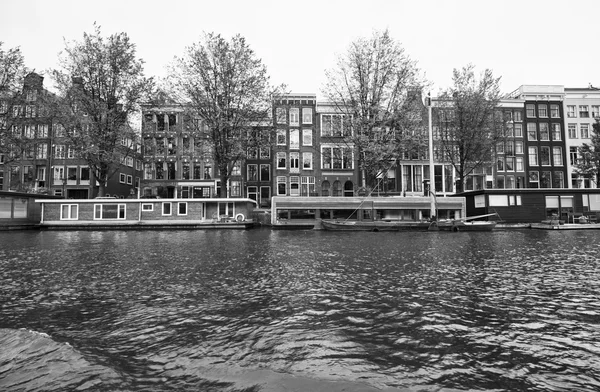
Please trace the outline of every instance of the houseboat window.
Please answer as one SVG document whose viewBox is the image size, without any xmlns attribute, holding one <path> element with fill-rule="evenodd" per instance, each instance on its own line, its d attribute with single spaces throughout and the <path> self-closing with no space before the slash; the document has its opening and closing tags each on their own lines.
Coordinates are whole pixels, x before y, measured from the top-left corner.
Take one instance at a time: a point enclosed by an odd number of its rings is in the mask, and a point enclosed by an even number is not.
<svg viewBox="0 0 600 392">
<path fill-rule="evenodd" d="M 225 215 L 231 217 L 233 217 L 235 212 L 234 209 L 234 203 L 225 203 L 221 202 L 219 203 L 218 204 L 219 216 L 221 216 Z"/>
<path fill-rule="evenodd" d="M 125 204 L 94 204 L 94 219 L 98 220 L 115 219 L 125 219 L 125 210 L 126 212 Z"/>
<path fill-rule="evenodd" d="M 170 216 L 171 214 L 171 203 L 169 202 L 164 202 L 166 203 L 162 203 L 162 215 L 165 216 Z"/>
<path fill-rule="evenodd" d="M 509 205 L 507 195 L 489 195 L 489 205 L 490 207 L 503 206 L 507 206 Z"/>
<path fill-rule="evenodd" d="M 154 209 L 154 205 L 150 203 L 146 203 L 142 204 L 142 210 L 145 211 L 153 211 Z"/>
<path fill-rule="evenodd" d="M 77 220 L 78 218 L 78 205 L 76 204 L 61 204 L 61 220 Z"/>
<path fill-rule="evenodd" d="M 187 202 L 179 202 L 178 205 L 178 215 L 187 215 Z"/>
</svg>

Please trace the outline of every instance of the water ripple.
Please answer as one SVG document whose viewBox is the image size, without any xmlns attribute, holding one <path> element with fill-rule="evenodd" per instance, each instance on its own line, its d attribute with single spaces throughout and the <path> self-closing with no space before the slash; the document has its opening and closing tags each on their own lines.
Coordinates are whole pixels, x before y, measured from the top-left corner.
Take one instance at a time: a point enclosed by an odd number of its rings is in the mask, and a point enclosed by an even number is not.
<svg viewBox="0 0 600 392">
<path fill-rule="evenodd" d="M 239 391 L 440 391 L 594 391 L 600 389 L 600 284 L 598 280 L 600 241 L 593 233 L 523 232 L 473 233 L 380 233 L 278 232 L 254 230 L 241 232 L 48 232 L 3 234 L 0 250 L 0 329 L 0 389 L 10 391 Z"/>
</svg>

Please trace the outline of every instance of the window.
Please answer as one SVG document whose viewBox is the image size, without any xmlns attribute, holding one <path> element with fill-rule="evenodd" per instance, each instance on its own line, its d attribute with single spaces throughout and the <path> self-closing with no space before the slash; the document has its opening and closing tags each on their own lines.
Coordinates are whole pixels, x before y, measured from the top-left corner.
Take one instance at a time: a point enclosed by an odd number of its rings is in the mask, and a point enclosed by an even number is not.
<svg viewBox="0 0 600 392">
<path fill-rule="evenodd" d="M 302 176 L 301 179 L 301 195 L 304 196 L 309 196 L 315 193 L 315 177 L 313 176 Z"/>
<path fill-rule="evenodd" d="M 576 139 L 577 137 L 577 124 L 568 124 L 568 130 L 569 138 L 572 139 Z"/>
<path fill-rule="evenodd" d="M 250 181 L 258 181 L 258 166 L 255 164 L 250 164 L 248 165 L 247 166 L 247 180 Z"/>
<path fill-rule="evenodd" d="M 540 146 L 540 162 L 542 166 L 546 166 L 550 165 L 550 147 L 546 146 L 542 146 L 541 148 Z"/>
<path fill-rule="evenodd" d="M 286 124 L 286 109 L 282 107 L 278 107 L 277 109 L 276 107 L 276 120 L 277 124 Z"/>
<path fill-rule="evenodd" d="M 241 171 L 240 164 L 241 163 L 237 162 L 232 166 L 231 176 L 239 176 L 241 175 Z"/>
<path fill-rule="evenodd" d="M 553 147 L 553 162 L 554 166 L 563 166 L 562 151 L 561 147 L 555 147 L 557 146 Z"/>
<path fill-rule="evenodd" d="M 539 188 L 539 172 L 537 171 L 530 171 L 529 174 L 528 178 L 529 180 L 529 187 L 532 188 Z"/>
<path fill-rule="evenodd" d="M 516 163 L 515 167 L 516 171 L 524 171 L 524 158 L 522 157 L 516 157 L 515 159 Z"/>
<path fill-rule="evenodd" d="M 258 157 L 258 148 L 256 147 L 249 147 L 247 150 L 247 159 L 257 159 Z"/>
<path fill-rule="evenodd" d="M 302 144 L 305 146 L 312 146 L 312 129 L 303 129 L 303 137 Z"/>
<path fill-rule="evenodd" d="M 280 129 L 278 130 L 277 131 L 277 137 L 276 135 L 277 141 L 277 145 L 286 145 L 286 130 Z"/>
<path fill-rule="evenodd" d="M 278 176 L 277 179 L 277 194 L 280 195 L 286 195 L 286 177 L 284 176 Z"/>
<path fill-rule="evenodd" d="M 499 189 L 504 189 L 505 185 L 504 176 L 498 176 L 496 179 L 496 187 Z"/>
<path fill-rule="evenodd" d="M 39 126 L 38 124 L 37 137 L 40 138 L 47 138 L 48 136 L 48 125 L 46 124 L 40 124 Z"/>
<path fill-rule="evenodd" d="M 551 124 L 552 134 L 552 140 L 555 141 L 560 141 L 561 139 L 561 125 L 558 123 L 553 123 Z"/>
<path fill-rule="evenodd" d="M 513 114 L 513 118 L 515 122 L 522 122 L 522 112 L 520 111 L 514 111 Z"/>
<path fill-rule="evenodd" d="M 162 205 L 162 215 L 165 216 L 170 216 L 171 214 L 171 203 L 169 202 L 163 202 Z"/>
<path fill-rule="evenodd" d="M 125 219 L 126 215 L 126 209 L 125 204 L 94 204 L 94 220 L 108 220 L 117 219 L 121 220 Z"/>
<path fill-rule="evenodd" d="M 293 196 L 299 196 L 300 192 L 300 186 L 299 181 L 300 183 L 300 178 L 297 176 L 291 176 L 290 179 L 290 195 Z"/>
<path fill-rule="evenodd" d="M 286 155 L 288 155 L 284 152 L 278 152 L 277 155 L 277 169 L 286 169 L 287 167 L 287 159 Z"/>
<path fill-rule="evenodd" d="M 230 196 L 233 197 L 240 197 L 241 195 L 241 182 L 239 181 L 231 181 L 230 184 Z"/>
<path fill-rule="evenodd" d="M 550 114 L 551 118 L 559 118 L 560 116 L 559 105 L 555 104 L 551 104 L 550 107 Z"/>
<path fill-rule="evenodd" d="M 579 117 L 584 118 L 588 118 L 589 116 L 589 114 L 588 105 L 579 105 Z"/>
<path fill-rule="evenodd" d="M 142 206 L 142 211 L 153 211 L 154 209 L 154 204 L 150 203 L 143 203 Z"/>
<path fill-rule="evenodd" d="M 497 160 L 497 170 L 500 171 L 504 171 L 504 158 L 500 157 Z"/>
<path fill-rule="evenodd" d="M 539 126 L 539 133 L 540 139 L 538 140 L 544 141 L 548 141 L 549 139 L 549 130 L 548 123 L 540 123 Z"/>
<path fill-rule="evenodd" d="M 36 146 L 36 158 L 41 159 L 46 159 L 47 157 L 47 144 L 45 143 L 41 143 Z"/>
<path fill-rule="evenodd" d="M 298 173 L 299 171 L 299 153 L 297 152 L 291 152 L 290 155 L 290 172 L 294 173 Z"/>
<path fill-rule="evenodd" d="M 551 186 L 551 172 L 549 171 L 542 171 L 540 177 L 540 188 L 550 188 Z"/>
<path fill-rule="evenodd" d="M 67 167 L 67 184 L 76 184 L 77 180 L 77 167 Z"/>
<path fill-rule="evenodd" d="M 134 161 L 133 157 L 129 157 L 129 156 L 125 158 L 125 164 L 129 167 L 133 167 L 134 165 Z"/>
<path fill-rule="evenodd" d="M 552 187 L 555 188 L 564 188 L 564 173 L 561 171 L 555 171 L 554 173 Z"/>
<path fill-rule="evenodd" d="M 68 146 L 67 151 L 67 158 L 70 159 L 74 159 L 75 157 L 75 150 L 73 146 Z"/>
<path fill-rule="evenodd" d="M 269 159 L 270 157 L 270 148 L 268 147 L 262 147 L 259 149 L 260 159 Z"/>
<path fill-rule="evenodd" d="M 521 141 L 515 141 L 515 153 L 518 154 L 523 154 L 523 142 Z"/>
<path fill-rule="evenodd" d="M 535 117 L 535 105 L 533 104 L 527 104 L 526 107 L 526 116 L 529 118 Z"/>
<path fill-rule="evenodd" d="M 515 187 L 515 180 L 514 176 L 506 176 L 505 179 L 505 188 L 510 189 L 516 188 Z"/>
<path fill-rule="evenodd" d="M 539 104 L 538 107 L 538 117 L 548 117 L 547 109 L 547 105 L 545 104 Z"/>
<path fill-rule="evenodd" d="M 302 123 L 305 124 L 312 124 L 313 111 L 312 108 L 302 108 Z"/>
<path fill-rule="evenodd" d="M 289 113 L 289 124 L 292 126 L 296 125 L 295 126 L 299 125 L 299 108 L 290 108 Z"/>
<path fill-rule="evenodd" d="M 290 134 L 289 139 L 290 137 L 289 144 L 289 148 L 292 149 L 299 149 L 299 130 L 297 129 L 290 129 Z"/>
<path fill-rule="evenodd" d="M 126 184 L 126 174 L 122 173 L 120 173 L 119 178 L 119 182 L 124 184 L 125 182 Z"/>
<path fill-rule="evenodd" d="M 177 215 L 182 216 L 188 215 L 187 214 L 187 202 L 178 202 L 178 211 Z"/>
<path fill-rule="evenodd" d="M 580 134 L 582 139 L 588 139 L 589 137 L 589 124 L 580 124 Z"/>
<path fill-rule="evenodd" d="M 570 118 L 575 118 L 576 116 L 576 106 L 574 105 L 567 105 L 567 117 Z"/>
<path fill-rule="evenodd" d="M 313 153 L 311 152 L 303 152 L 302 155 L 303 169 L 306 170 L 312 170 L 313 168 Z"/>
<path fill-rule="evenodd" d="M 514 165 L 514 157 L 506 157 L 505 160 L 505 170 L 508 171 L 514 171 L 515 166 Z"/>
<path fill-rule="evenodd" d="M 600 105 L 592 105 L 591 107 L 592 113 L 592 117 L 595 118 L 600 118 Z"/>
<path fill-rule="evenodd" d="M 569 149 L 570 155 L 570 164 L 572 165 L 576 165 L 578 162 L 578 148 L 576 147 L 570 147 L 570 151 Z"/>
<path fill-rule="evenodd" d="M 133 179 L 132 175 L 127 175 L 127 183 L 128 185 L 132 185 L 133 183 Z"/>
<path fill-rule="evenodd" d="M 56 145 L 55 148 L 54 153 L 54 158 L 59 159 L 65 159 L 65 145 Z"/>
<path fill-rule="evenodd" d="M 260 181 L 270 181 L 270 165 L 268 164 L 261 164 L 260 167 Z"/>
<path fill-rule="evenodd" d="M 514 124 L 514 133 L 515 137 L 523 137 L 523 129 L 522 124 Z"/>
<path fill-rule="evenodd" d="M 532 166 L 537 166 L 538 164 L 538 158 L 537 147 L 530 147 L 528 148 L 529 154 L 529 165 Z"/>
<path fill-rule="evenodd" d="M 78 218 L 78 205 L 76 204 L 61 204 L 61 214 L 60 219 L 63 220 L 77 220 Z"/>
<path fill-rule="evenodd" d="M 537 139 L 537 128 L 535 123 L 527 123 L 528 136 L 528 140 L 532 141 L 536 141 Z"/>
<path fill-rule="evenodd" d="M 504 153 L 504 143 L 502 142 L 498 142 L 500 143 L 497 143 L 496 149 L 497 153 L 502 154 Z"/>
</svg>

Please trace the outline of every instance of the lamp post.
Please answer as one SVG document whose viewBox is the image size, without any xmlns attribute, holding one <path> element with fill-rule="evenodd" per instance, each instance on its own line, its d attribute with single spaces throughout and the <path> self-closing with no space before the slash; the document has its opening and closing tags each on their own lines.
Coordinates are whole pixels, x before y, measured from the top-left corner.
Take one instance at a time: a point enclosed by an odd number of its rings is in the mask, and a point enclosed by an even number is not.
<svg viewBox="0 0 600 392">
<path fill-rule="evenodd" d="M 429 92 L 426 100 L 426 104 L 428 108 L 428 131 L 429 163 L 429 175 L 430 179 L 429 186 L 429 191 L 431 199 L 431 215 L 433 215 L 435 211 L 435 181 L 434 174 L 433 145 L 433 136 L 432 113 L 432 105 L 430 93 Z M 437 213 L 436 215 L 436 221 L 437 219 Z"/>
</svg>

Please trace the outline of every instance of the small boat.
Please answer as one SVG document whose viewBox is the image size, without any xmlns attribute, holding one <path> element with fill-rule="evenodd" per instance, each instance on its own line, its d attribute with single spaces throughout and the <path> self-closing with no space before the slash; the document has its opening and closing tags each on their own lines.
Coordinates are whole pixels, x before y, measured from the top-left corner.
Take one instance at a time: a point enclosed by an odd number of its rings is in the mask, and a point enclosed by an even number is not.
<svg viewBox="0 0 600 392">
<path fill-rule="evenodd" d="M 463 231 L 493 231 L 497 224 L 497 221 L 483 221 L 473 220 L 476 219 L 483 218 L 498 215 L 495 213 L 491 213 L 493 214 L 488 214 L 469 217 L 466 217 L 462 219 L 457 219 L 442 221 L 438 221 L 438 227 L 442 230 L 449 230 L 454 232 Z"/>
<path fill-rule="evenodd" d="M 430 222 L 408 221 L 386 221 L 380 220 L 376 221 L 332 220 L 321 220 L 322 229 L 332 231 L 370 231 L 374 232 L 385 231 L 416 230 L 427 230 L 431 224 Z"/>
</svg>

